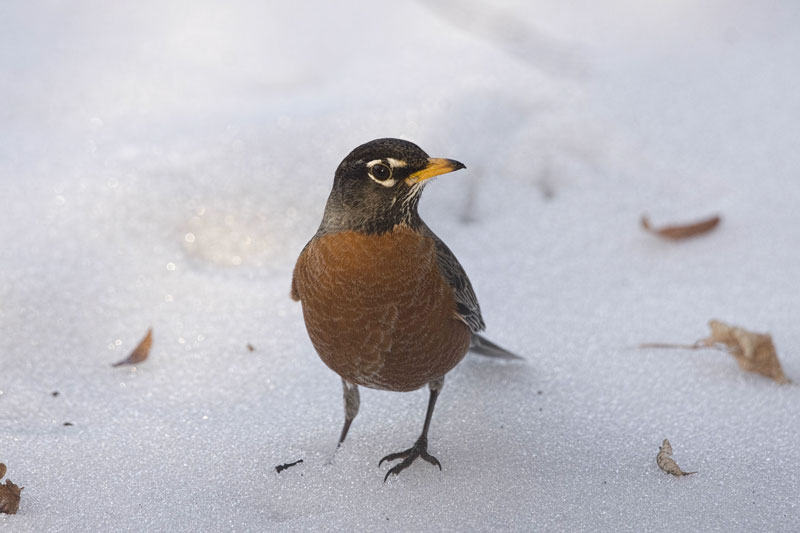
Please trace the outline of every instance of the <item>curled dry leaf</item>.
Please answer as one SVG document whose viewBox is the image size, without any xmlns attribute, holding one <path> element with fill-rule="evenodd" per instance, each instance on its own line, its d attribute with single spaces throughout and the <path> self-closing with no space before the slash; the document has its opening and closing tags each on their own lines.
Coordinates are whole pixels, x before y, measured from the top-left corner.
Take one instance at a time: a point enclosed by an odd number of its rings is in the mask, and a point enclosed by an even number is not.
<svg viewBox="0 0 800 533">
<path fill-rule="evenodd" d="M 650 232 L 671 240 L 679 240 L 703 234 L 708 232 L 715 228 L 719 223 L 721 219 L 719 216 L 714 216 L 707 219 L 692 223 L 683 225 L 670 225 L 657 228 L 652 227 L 646 215 L 643 215 L 641 219 L 641 226 Z"/>
<path fill-rule="evenodd" d="M 683 472 L 671 456 L 673 452 L 671 445 L 668 439 L 664 439 L 659 452 L 657 455 L 656 462 L 660 469 L 667 473 L 677 476 L 684 476 L 698 473 L 696 472 Z"/>
<path fill-rule="evenodd" d="M 724 345 L 726 349 L 736 360 L 742 370 L 757 373 L 769 378 L 780 384 L 786 384 L 791 382 L 785 375 L 779 362 L 774 344 L 770 335 L 751 332 L 740 327 L 732 326 L 717 320 L 711 320 L 709 324 L 712 334 L 707 338 L 698 341 L 699 346 L 713 346 L 719 344 Z"/>
<path fill-rule="evenodd" d="M 14 514 L 18 511 L 22 487 L 20 487 L 7 479 L 4 484 L 0 484 L 0 513 L 10 514 Z M 0 479 L 6 474 L 6 465 L 0 462 Z"/>
<path fill-rule="evenodd" d="M 124 365 L 134 365 L 145 361 L 149 355 L 152 343 L 152 328 L 148 330 L 146 335 L 140 342 L 127 358 L 112 365 L 112 366 L 116 367 Z"/>
<path fill-rule="evenodd" d="M 21 496 L 21 490 L 25 487 L 20 487 L 7 479 L 4 485 L 0 483 L 0 513 L 11 514 L 16 514 L 18 510 Z"/>
</svg>

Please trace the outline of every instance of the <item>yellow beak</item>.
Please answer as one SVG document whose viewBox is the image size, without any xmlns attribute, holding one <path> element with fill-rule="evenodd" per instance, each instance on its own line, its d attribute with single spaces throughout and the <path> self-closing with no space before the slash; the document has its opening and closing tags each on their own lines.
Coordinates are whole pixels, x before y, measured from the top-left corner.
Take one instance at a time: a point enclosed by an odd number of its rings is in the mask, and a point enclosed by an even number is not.
<svg viewBox="0 0 800 533">
<path fill-rule="evenodd" d="M 464 164 L 454 160 L 441 158 L 430 158 L 426 167 L 408 176 L 405 181 L 408 186 L 413 185 L 439 175 L 455 171 L 461 169 L 466 168 Z"/>
</svg>

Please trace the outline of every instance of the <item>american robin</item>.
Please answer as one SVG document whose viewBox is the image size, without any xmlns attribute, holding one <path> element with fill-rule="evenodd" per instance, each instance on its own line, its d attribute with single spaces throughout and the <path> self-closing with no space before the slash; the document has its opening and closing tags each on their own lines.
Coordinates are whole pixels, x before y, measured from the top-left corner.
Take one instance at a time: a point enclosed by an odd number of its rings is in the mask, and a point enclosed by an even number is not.
<svg viewBox="0 0 800 533">
<path fill-rule="evenodd" d="M 429 385 L 430 395 L 422 433 L 410 449 L 385 456 L 380 462 L 404 459 L 388 471 L 383 481 L 407 468 L 419 457 L 441 469 L 439 461 L 427 452 L 427 435 L 435 404 L 447 373 L 459 363 L 470 348 L 485 355 L 506 358 L 518 357 L 477 334 L 486 327 L 473 288 L 464 270 L 450 249 L 427 227 L 417 211 L 422 189 L 431 177 L 465 168 L 460 161 L 430 157 L 412 142 L 391 138 L 374 140 L 356 148 L 339 164 L 319 229 L 301 252 L 294 270 L 290 296 L 301 303 L 308 335 L 323 362 L 341 376 L 344 392 L 345 419 L 338 443 L 342 444 L 360 407 L 358 385 L 388 391 L 411 391 Z"/>
</svg>

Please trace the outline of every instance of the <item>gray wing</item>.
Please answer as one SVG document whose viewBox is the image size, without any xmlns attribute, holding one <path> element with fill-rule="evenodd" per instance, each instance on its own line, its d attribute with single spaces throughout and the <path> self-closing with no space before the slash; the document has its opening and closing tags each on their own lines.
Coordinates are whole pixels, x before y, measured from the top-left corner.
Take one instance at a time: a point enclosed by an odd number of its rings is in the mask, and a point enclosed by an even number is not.
<svg viewBox="0 0 800 533">
<path fill-rule="evenodd" d="M 445 279 L 454 291 L 456 303 L 456 311 L 460 319 L 467 324 L 472 333 L 476 333 L 485 329 L 485 324 L 481 314 L 480 307 L 470 281 L 456 257 L 440 238 L 439 239 L 423 222 L 422 233 L 434 239 L 439 270 Z"/>
</svg>

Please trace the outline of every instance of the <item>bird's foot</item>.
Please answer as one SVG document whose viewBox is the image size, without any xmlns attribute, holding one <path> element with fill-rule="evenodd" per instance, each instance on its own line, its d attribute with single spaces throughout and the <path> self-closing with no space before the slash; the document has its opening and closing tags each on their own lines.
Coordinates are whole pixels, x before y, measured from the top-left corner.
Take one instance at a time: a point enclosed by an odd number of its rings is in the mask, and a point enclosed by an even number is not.
<svg viewBox="0 0 800 533">
<path fill-rule="evenodd" d="M 406 450 L 388 455 L 381 459 L 379 466 L 385 461 L 392 461 L 403 458 L 403 461 L 390 469 L 386 474 L 384 481 L 385 483 L 390 475 L 396 475 L 411 465 L 417 458 L 421 458 L 433 465 L 438 466 L 441 471 L 442 467 L 438 460 L 427 452 L 427 437 L 420 437 L 412 447 Z"/>
</svg>

